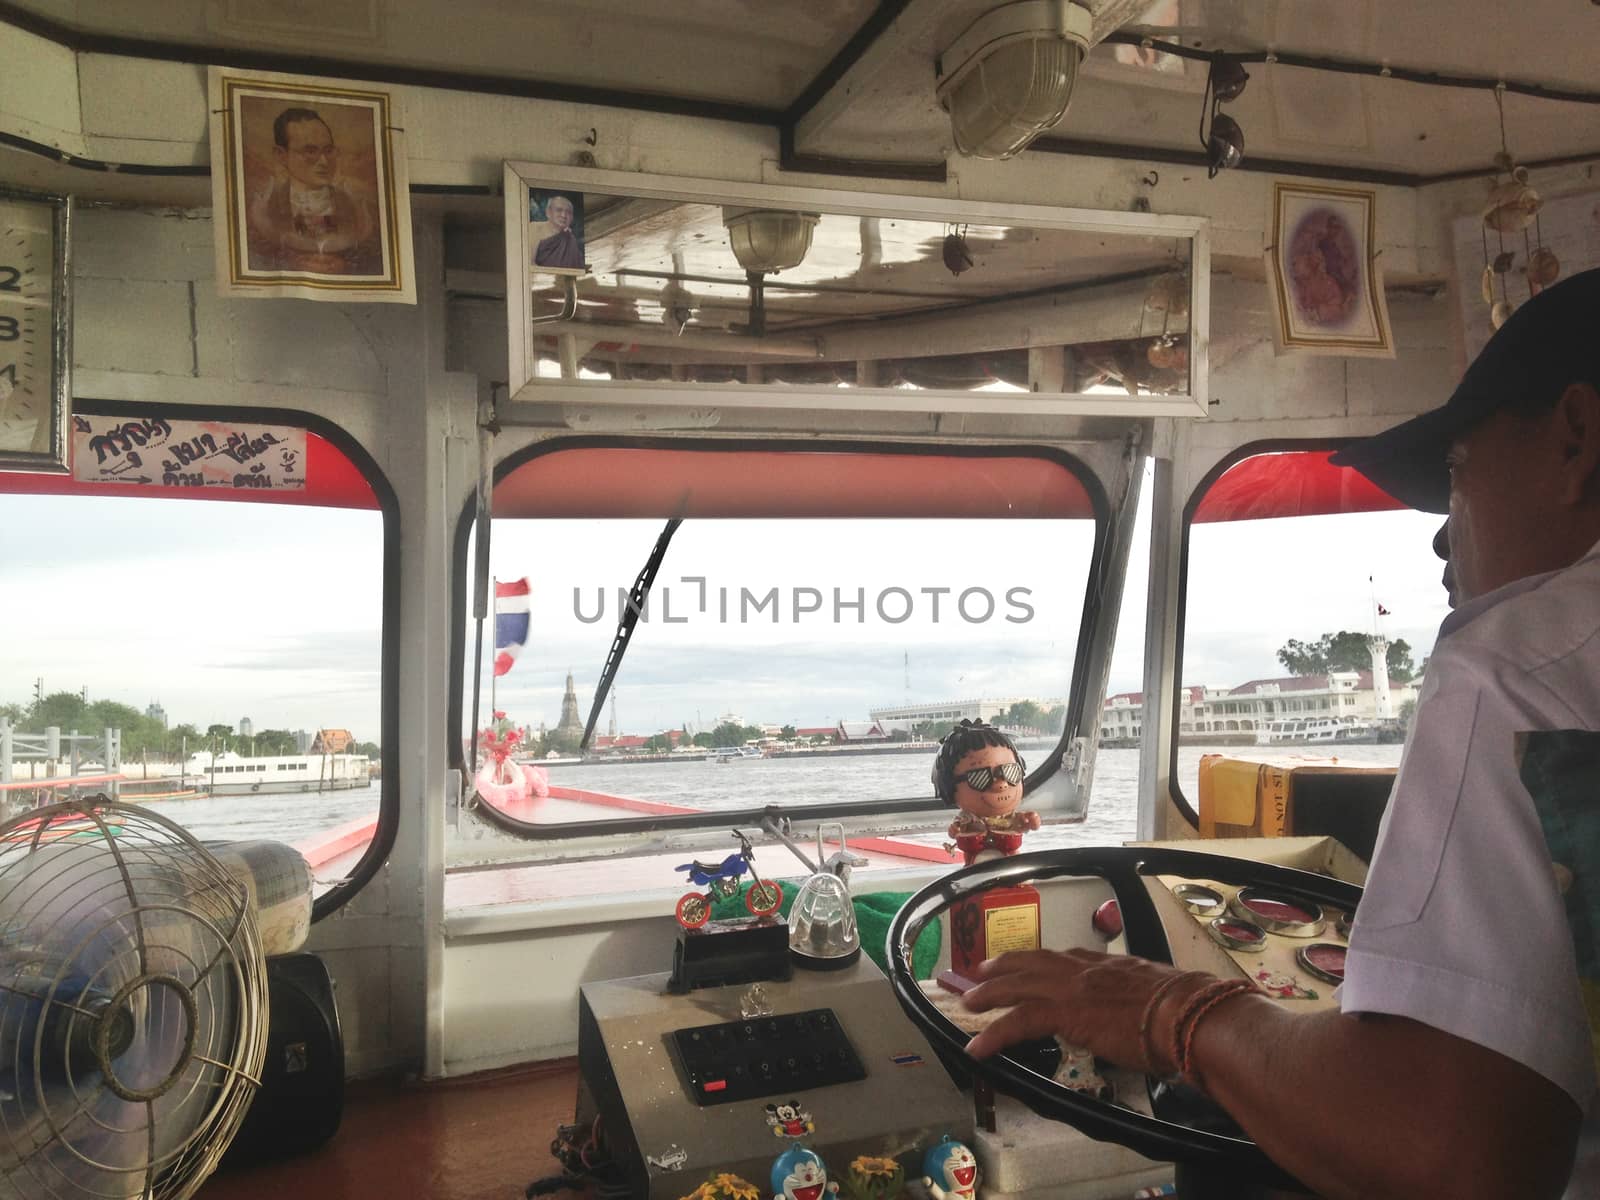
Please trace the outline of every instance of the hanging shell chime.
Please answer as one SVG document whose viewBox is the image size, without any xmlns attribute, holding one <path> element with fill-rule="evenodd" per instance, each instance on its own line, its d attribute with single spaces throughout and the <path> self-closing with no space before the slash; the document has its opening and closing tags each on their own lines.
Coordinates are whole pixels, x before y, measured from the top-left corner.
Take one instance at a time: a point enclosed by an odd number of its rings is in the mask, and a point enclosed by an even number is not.
<svg viewBox="0 0 1600 1200">
<path fill-rule="evenodd" d="M 1482 300 L 1489 306 L 1492 328 L 1501 328 L 1516 306 L 1506 285 L 1518 258 L 1515 249 L 1507 249 L 1507 235 L 1521 232 L 1523 244 L 1523 273 L 1529 298 L 1560 277 L 1560 260 L 1543 242 L 1539 216 L 1543 200 L 1530 184 L 1528 169 L 1516 164 L 1507 147 L 1504 116 L 1503 85 L 1494 92 L 1499 113 L 1502 149 L 1495 157 L 1496 171 L 1482 215 L 1485 265 L 1481 281 Z M 1497 243 L 1497 251 L 1491 255 L 1490 233 Z"/>
</svg>

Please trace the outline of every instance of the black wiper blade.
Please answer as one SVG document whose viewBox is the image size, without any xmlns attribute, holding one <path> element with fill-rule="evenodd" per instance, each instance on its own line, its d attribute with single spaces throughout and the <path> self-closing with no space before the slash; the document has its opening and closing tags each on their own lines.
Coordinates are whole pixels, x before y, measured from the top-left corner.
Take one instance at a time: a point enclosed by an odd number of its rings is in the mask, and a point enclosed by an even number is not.
<svg viewBox="0 0 1600 1200">
<path fill-rule="evenodd" d="M 672 538 L 683 519 L 675 517 L 668 520 L 634 583 L 620 617 L 617 629 L 608 653 L 580 745 L 580 750 L 587 749 L 641 612 L 645 611 L 650 591 Z"/>
</svg>

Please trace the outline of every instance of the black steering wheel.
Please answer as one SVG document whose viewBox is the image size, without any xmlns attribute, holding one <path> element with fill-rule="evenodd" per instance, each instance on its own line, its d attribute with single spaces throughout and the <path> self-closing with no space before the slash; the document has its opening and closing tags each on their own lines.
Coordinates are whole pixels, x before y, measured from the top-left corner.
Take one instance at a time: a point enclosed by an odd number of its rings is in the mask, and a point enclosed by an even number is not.
<svg viewBox="0 0 1600 1200">
<path fill-rule="evenodd" d="M 1095 1139 L 1120 1143 L 1149 1158 L 1180 1163 L 1214 1174 L 1270 1187 L 1304 1190 L 1303 1185 L 1270 1160 L 1251 1139 L 1145 1114 L 1064 1087 L 1003 1052 L 983 1061 L 964 1057 L 969 1036 L 950 1021 L 921 990 L 911 969 L 911 950 L 923 929 L 953 904 L 990 888 L 1065 877 L 1097 877 L 1107 882 L 1119 904 L 1128 952 L 1157 962 L 1172 963 L 1171 948 L 1144 879 L 1156 875 L 1174 875 L 1231 885 L 1267 887 L 1275 894 L 1353 912 L 1361 896 L 1361 887 L 1306 871 L 1229 856 L 1176 849 L 1127 847 L 1093 847 L 1021 854 L 968 867 L 941 878 L 914 894 L 893 919 L 888 932 L 886 951 L 891 986 L 906 1014 L 944 1054 L 955 1056 L 998 1090 L 1015 1097 L 1043 1116 L 1069 1124 Z M 1158 1114 L 1179 1107 L 1170 1090 L 1151 1079 L 1153 1108 Z M 1187 1088 L 1190 1109 L 1196 1100 L 1232 1127 L 1221 1110 Z"/>
</svg>

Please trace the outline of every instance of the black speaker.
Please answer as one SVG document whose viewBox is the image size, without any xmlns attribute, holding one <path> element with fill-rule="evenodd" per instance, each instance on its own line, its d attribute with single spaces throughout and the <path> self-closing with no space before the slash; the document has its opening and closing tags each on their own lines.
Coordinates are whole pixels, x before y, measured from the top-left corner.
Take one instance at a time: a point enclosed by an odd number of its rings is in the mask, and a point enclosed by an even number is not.
<svg viewBox="0 0 1600 1200">
<path fill-rule="evenodd" d="M 1379 827 L 1393 786 L 1393 773 L 1364 771 L 1356 772 L 1324 772 L 1301 770 L 1294 773 L 1284 833 L 1291 835 L 1332 836 L 1366 862 L 1371 862 Z"/>
<path fill-rule="evenodd" d="M 267 972 L 270 1013 L 267 1051 L 260 1084 L 240 1131 L 223 1158 L 224 1166 L 286 1157 L 315 1149 L 334 1135 L 342 1119 L 344 1088 L 344 1053 L 331 976 L 322 960 L 313 954 L 293 954 L 268 959 Z"/>
</svg>

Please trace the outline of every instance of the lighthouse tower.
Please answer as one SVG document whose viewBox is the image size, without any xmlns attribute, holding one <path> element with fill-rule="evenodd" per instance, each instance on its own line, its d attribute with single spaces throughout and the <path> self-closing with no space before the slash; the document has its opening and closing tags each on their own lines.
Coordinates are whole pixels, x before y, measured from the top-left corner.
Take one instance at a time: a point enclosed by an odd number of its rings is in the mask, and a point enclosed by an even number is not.
<svg viewBox="0 0 1600 1200">
<path fill-rule="evenodd" d="M 1390 644 L 1380 633 L 1367 638 L 1372 660 L 1372 669 L 1376 706 L 1376 718 L 1381 721 L 1393 720 L 1395 716 L 1390 690 L 1387 663 L 1387 654 Z"/>
</svg>

